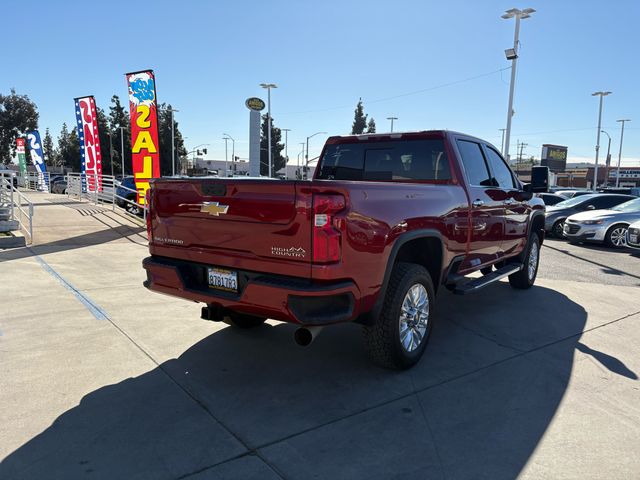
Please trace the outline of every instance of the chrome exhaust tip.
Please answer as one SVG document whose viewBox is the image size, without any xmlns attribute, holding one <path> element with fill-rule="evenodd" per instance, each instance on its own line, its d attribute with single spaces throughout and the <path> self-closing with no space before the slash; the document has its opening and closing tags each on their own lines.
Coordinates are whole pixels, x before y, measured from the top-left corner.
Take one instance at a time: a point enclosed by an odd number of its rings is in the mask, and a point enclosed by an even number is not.
<svg viewBox="0 0 640 480">
<path fill-rule="evenodd" d="M 304 347 L 309 346 L 319 334 L 324 327 L 315 327 L 301 327 L 297 329 L 294 333 L 294 340 L 297 345 Z"/>
</svg>

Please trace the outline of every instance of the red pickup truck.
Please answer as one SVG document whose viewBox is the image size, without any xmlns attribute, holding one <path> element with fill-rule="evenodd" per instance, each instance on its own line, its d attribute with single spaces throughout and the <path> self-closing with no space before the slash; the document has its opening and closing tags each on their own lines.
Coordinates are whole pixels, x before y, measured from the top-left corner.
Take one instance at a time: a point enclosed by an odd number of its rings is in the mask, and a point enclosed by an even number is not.
<svg viewBox="0 0 640 480">
<path fill-rule="evenodd" d="M 535 282 L 541 245 L 544 238 L 544 203 L 532 193 L 547 190 L 547 167 L 534 170 L 532 184 L 521 184 L 493 145 L 473 137 L 449 131 L 419 132 L 330 137 L 326 142 L 312 181 L 287 181 L 264 179 L 155 179 L 148 192 L 149 214 L 147 218 L 150 256 L 142 262 L 148 276 L 143 285 L 154 291 L 204 303 L 201 317 L 243 328 L 256 327 L 269 318 L 299 325 L 294 337 L 299 344 L 309 344 L 322 326 L 343 322 L 361 322 L 370 357 L 378 364 L 390 368 L 408 368 L 420 360 L 432 330 L 435 295 L 441 286 L 461 294 L 472 292 L 507 276 L 513 288 L 527 289 Z M 483 276 L 466 277 L 479 270 Z"/>
</svg>

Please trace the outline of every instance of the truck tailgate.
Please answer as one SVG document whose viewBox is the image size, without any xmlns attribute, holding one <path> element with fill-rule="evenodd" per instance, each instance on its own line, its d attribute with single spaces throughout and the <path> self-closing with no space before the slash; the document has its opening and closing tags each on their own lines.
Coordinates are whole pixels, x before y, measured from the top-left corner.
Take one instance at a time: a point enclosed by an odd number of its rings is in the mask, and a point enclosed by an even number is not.
<svg viewBox="0 0 640 480">
<path fill-rule="evenodd" d="M 297 182 L 289 181 L 229 179 L 192 179 L 164 179 L 153 181 L 150 191 L 151 215 L 150 221 L 151 227 L 150 247 L 152 254 L 161 255 L 215 265 L 231 267 L 244 270 L 265 271 L 305 277 L 310 277 L 311 247 L 311 196 L 301 194 Z"/>
</svg>

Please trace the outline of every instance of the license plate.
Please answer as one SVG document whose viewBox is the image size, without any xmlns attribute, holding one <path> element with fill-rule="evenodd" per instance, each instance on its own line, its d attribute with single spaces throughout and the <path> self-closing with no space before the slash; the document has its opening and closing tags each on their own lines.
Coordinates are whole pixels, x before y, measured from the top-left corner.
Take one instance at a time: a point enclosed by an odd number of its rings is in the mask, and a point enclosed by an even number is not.
<svg viewBox="0 0 640 480">
<path fill-rule="evenodd" d="M 638 243 L 638 235 L 629 234 L 629 242 L 634 244 Z"/>
<path fill-rule="evenodd" d="M 237 272 L 218 268 L 208 267 L 208 283 L 209 287 L 219 290 L 236 293 L 238 292 Z"/>
</svg>

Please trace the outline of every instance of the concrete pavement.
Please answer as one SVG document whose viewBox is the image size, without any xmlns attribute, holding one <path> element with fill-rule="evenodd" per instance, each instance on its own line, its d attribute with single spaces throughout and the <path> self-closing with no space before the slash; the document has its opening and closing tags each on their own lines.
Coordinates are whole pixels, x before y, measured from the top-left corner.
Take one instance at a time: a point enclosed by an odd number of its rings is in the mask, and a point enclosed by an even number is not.
<svg viewBox="0 0 640 480">
<path fill-rule="evenodd" d="M 529 291 L 514 291 L 504 282 L 475 295 L 460 297 L 439 293 L 433 337 L 423 361 L 408 373 L 382 371 L 367 362 L 357 325 L 329 328 L 306 350 L 292 343 L 293 327 L 274 321 L 249 332 L 199 320 L 199 305 L 145 291 L 140 260 L 146 256 L 144 225 L 108 208 L 71 201 L 60 195 L 30 194 L 36 201 L 35 244 L 30 248 L 0 252 L 0 283 L 13 300 L 0 315 L 0 478 L 260 478 L 347 478 L 628 479 L 640 473 L 640 355 L 639 258 L 626 254 L 616 287 L 607 284 L 609 276 L 589 273 L 584 279 L 571 256 L 559 251 L 566 244 L 554 243 L 543 249 L 539 282 Z M 595 269 L 612 257 L 585 249 L 571 251 Z M 557 262 L 566 262 L 571 275 L 561 276 Z"/>
</svg>

